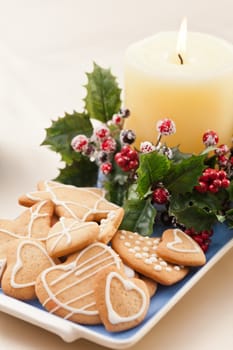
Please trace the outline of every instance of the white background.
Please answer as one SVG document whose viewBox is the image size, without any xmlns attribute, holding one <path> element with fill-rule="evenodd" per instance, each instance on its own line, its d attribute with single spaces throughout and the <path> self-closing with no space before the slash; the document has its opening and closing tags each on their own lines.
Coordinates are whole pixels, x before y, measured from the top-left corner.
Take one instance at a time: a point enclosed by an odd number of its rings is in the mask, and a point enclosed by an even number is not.
<svg viewBox="0 0 233 350">
<path fill-rule="evenodd" d="M 0 0 L 0 217 L 13 218 L 21 211 L 17 203 L 18 196 L 26 191 L 33 190 L 38 180 L 55 178 L 58 168 L 62 166 L 57 155 L 40 145 L 45 135 L 44 129 L 50 125 L 51 120 L 63 115 L 64 111 L 81 110 L 84 93 L 82 86 L 85 82 L 85 71 L 91 71 L 93 61 L 106 67 L 111 67 L 123 88 L 123 64 L 125 48 L 131 43 L 162 30 L 178 30 L 182 16 L 187 15 L 189 30 L 205 32 L 219 36 L 233 43 L 233 9 L 232 0 L 195 0 L 153 0 L 56 0 Z M 221 347 L 226 350 L 233 348 L 233 279 L 232 268 L 233 250 L 200 282 L 141 342 L 136 345 L 133 349 L 180 349 L 217 349 Z M 102 348 L 82 340 L 69 345 L 65 343 L 57 337 L 35 327 L 6 315 L 0 313 L 0 348 L 17 349 L 98 349 Z"/>
</svg>

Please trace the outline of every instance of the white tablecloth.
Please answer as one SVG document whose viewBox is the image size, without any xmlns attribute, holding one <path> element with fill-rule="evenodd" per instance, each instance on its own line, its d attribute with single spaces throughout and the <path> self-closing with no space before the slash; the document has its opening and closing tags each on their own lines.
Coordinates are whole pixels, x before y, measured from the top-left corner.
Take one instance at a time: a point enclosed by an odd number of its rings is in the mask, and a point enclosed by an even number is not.
<svg viewBox="0 0 233 350">
<path fill-rule="evenodd" d="M 106 67 L 110 67 L 123 86 L 123 58 L 126 47 L 131 43 L 162 30 L 177 30 L 182 16 L 187 15 L 190 30 L 206 32 L 217 35 L 233 42 L 233 24 L 232 17 L 233 5 L 231 0 L 214 1 L 162 0 L 84 0 L 12 0 L 6 1 L 0 0 L 0 181 L 0 218 L 13 218 L 22 210 L 17 203 L 18 196 L 28 190 L 33 190 L 38 180 L 55 178 L 58 167 L 62 166 L 57 155 L 40 145 L 45 135 L 44 129 L 49 126 L 51 120 L 63 115 L 64 111 L 81 110 L 84 91 L 82 87 L 85 81 L 84 71 L 91 71 L 93 60 Z M 174 350 L 219 349 L 229 350 L 233 348 L 233 273 L 232 269 L 233 251 L 231 250 L 159 323 L 153 330 L 134 346 L 134 350 L 147 349 L 170 349 Z M 0 312 L 0 348 L 9 350 L 28 349 L 73 349 L 92 350 L 104 348 L 82 340 L 67 345 L 56 336 L 36 327 Z"/>
</svg>

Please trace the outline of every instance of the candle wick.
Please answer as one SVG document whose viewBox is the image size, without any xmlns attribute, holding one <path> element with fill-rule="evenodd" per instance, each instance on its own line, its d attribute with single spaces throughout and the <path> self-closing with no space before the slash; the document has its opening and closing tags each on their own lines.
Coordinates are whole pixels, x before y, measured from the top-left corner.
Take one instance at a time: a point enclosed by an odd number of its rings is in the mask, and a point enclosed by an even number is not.
<svg viewBox="0 0 233 350">
<path fill-rule="evenodd" d="M 183 65 L 184 63 L 183 59 L 181 55 L 182 54 L 178 54 L 178 56 L 180 60 L 180 64 Z"/>
</svg>

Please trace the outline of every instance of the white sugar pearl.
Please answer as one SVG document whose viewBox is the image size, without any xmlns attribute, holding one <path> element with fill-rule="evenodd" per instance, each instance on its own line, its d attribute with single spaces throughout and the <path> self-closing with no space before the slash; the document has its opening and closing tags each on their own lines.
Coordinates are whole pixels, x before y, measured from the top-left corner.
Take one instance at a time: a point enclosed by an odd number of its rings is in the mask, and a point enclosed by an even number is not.
<svg viewBox="0 0 233 350">
<path fill-rule="evenodd" d="M 155 239 L 153 242 L 154 244 L 158 244 L 159 243 L 159 239 Z"/>
<path fill-rule="evenodd" d="M 150 260 L 153 262 L 157 262 L 157 258 L 156 257 L 152 257 L 151 255 Z"/>
<path fill-rule="evenodd" d="M 139 253 L 136 253 L 135 256 L 136 258 L 141 259 L 142 257 L 143 256 Z"/>
<path fill-rule="evenodd" d="M 152 253 L 151 256 L 153 257 L 157 257 L 157 254 L 156 253 Z"/>
<path fill-rule="evenodd" d="M 134 253 L 135 253 L 135 250 L 132 248 L 131 248 L 127 250 L 129 251 L 127 252 Z"/>
<path fill-rule="evenodd" d="M 152 249 L 153 250 L 157 250 L 157 246 L 153 246 Z"/>
<path fill-rule="evenodd" d="M 135 243 L 136 245 L 140 245 L 141 242 L 138 240 L 136 240 Z"/>
<path fill-rule="evenodd" d="M 127 247 L 131 247 L 131 244 L 129 242 L 125 242 L 124 245 Z"/>
<path fill-rule="evenodd" d="M 147 264 L 152 264 L 152 262 L 150 258 L 149 259 L 145 259 L 144 262 Z"/>
<path fill-rule="evenodd" d="M 122 234 L 120 237 L 120 240 L 124 240 L 125 238 L 124 234 L 123 236 Z"/>
<path fill-rule="evenodd" d="M 131 235 L 128 236 L 130 237 L 128 238 L 133 239 L 133 236 Z"/>
<path fill-rule="evenodd" d="M 140 251 L 142 249 L 138 246 L 135 246 L 134 249 L 136 251 Z"/>
<path fill-rule="evenodd" d="M 166 271 L 169 272 L 173 271 L 172 270 L 172 268 L 170 267 L 166 267 Z"/>
<path fill-rule="evenodd" d="M 146 243 L 148 246 L 152 246 L 152 242 L 151 241 L 147 241 Z"/>
<path fill-rule="evenodd" d="M 148 252 L 149 250 L 149 248 L 147 247 L 143 247 L 143 251 Z"/>
<path fill-rule="evenodd" d="M 174 266 L 174 270 L 179 271 L 180 271 L 180 267 L 178 266 Z"/>
<path fill-rule="evenodd" d="M 145 252 L 143 252 L 142 255 L 144 257 L 149 257 L 149 254 Z"/>
<path fill-rule="evenodd" d="M 161 261 L 160 264 L 162 266 L 167 266 L 167 263 L 165 261 Z"/>
<path fill-rule="evenodd" d="M 163 268 L 159 265 L 155 265 L 154 268 L 154 270 L 159 271 L 163 270 L 161 269 Z"/>
<path fill-rule="evenodd" d="M 144 238 L 142 237 L 139 238 L 140 241 L 144 241 Z"/>
<path fill-rule="evenodd" d="M 123 230 L 122 229 L 121 234 L 125 235 L 127 233 L 125 232 L 127 231 Z"/>
</svg>

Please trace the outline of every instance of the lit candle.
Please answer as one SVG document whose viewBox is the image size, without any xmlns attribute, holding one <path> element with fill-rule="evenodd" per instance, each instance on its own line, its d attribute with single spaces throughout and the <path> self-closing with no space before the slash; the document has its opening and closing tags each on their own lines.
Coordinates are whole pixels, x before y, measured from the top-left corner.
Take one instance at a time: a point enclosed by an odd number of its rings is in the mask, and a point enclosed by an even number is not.
<svg viewBox="0 0 233 350">
<path fill-rule="evenodd" d="M 165 141 L 170 146 L 180 145 L 181 150 L 196 153 L 203 149 L 202 138 L 203 133 L 209 129 L 217 132 L 221 143 L 230 144 L 233 133 L 233 45 L 219 38 L 205 34 L 194 32 L 187 32 L 186 20 L 184 20 L 178 36 L 176 32 L 162 32 L 132 45 L 127 49 L 125 65 L 125 106 L 131 110 L 131 117 L 127 119 L 126 127 L 135 130 L 137 137 L 137 147 L 143 141 L 155 141 L 157 135 L 155 126 L 157 121 L 164 118 L 171 118 L 176 124 L 176 134 L 168 137 Z"/>
</svg>

